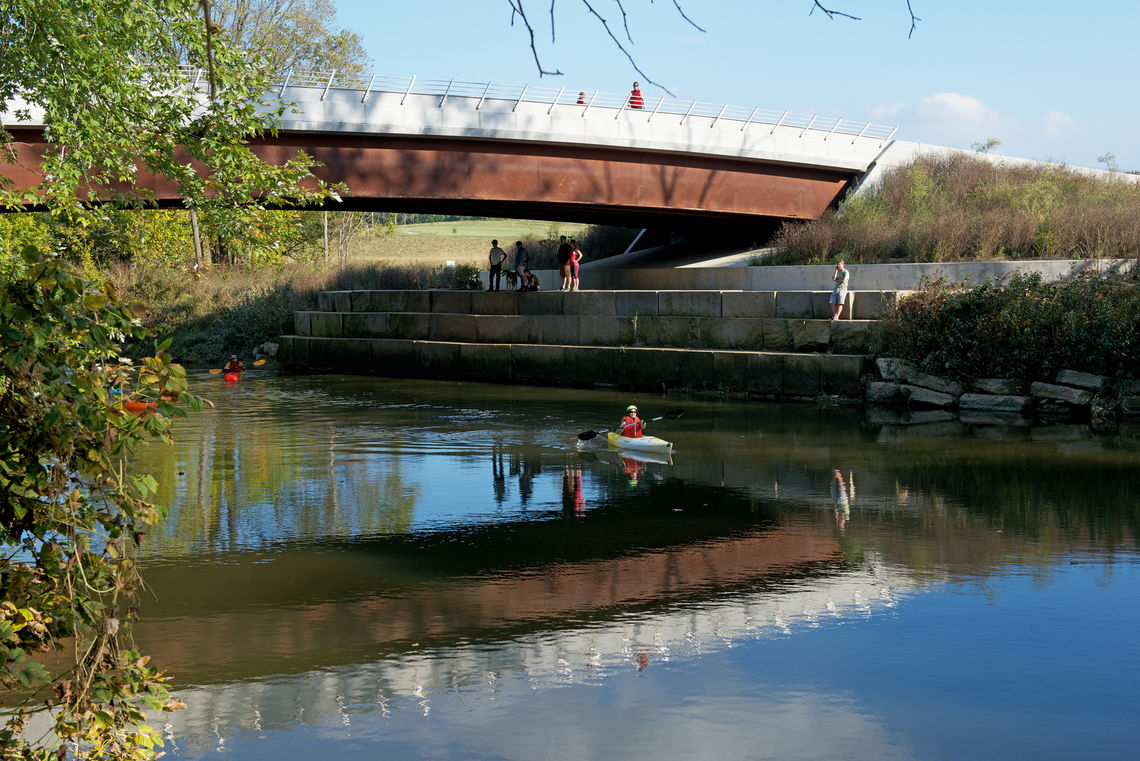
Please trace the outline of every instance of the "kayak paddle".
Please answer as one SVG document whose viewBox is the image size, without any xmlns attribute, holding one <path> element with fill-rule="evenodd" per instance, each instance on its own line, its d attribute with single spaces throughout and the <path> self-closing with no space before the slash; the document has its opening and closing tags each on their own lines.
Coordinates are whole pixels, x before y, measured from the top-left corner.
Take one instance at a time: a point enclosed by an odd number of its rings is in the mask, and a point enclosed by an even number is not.
<svg viewBox="0 0 1140 761">
<path fill-rule="evenodd" d="M 678 409 L 667 412 L 659 417 L 656 417 L 642 422 L 653 422 L 665 419 L 670 420 L 675 420 L 684 414 L 684 409 Z M 577 438 L 581 440 L 589 440 L 594 438 L 600 434 L 617 430 L 615 427 L 598 431 L 589 430 L 578 433 Z"/>
<path fill-rule="evenodd" d="M 251 363 L 251 366 L 258 366 L 262 365 L 266 363 L 266 359 L 259 359 Z M 210 369 L 209 372 L 211 374 L 219 374 L 225 372 L 225 368 L 221 369 Z"/>
</svg>

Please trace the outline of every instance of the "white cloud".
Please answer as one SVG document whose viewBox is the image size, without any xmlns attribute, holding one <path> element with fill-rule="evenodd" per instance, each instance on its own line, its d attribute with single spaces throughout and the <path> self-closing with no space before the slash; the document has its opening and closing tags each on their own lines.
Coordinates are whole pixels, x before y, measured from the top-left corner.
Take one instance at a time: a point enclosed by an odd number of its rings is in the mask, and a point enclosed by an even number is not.
<svg viewBox="0 0 1140 761">
<path fill-rule="evenodd" d="M 871 108 L 871 118 L 878 120 L 881 119 L 890 119 L 894 118 L 904 111 L 907 107 L 905 103 L 899 102 L 894 104 L 875 106 Z"/>
<path fill-rule="evenodd" d="M 923 117 L 951 123 L 958 126 L 976 128 L 994 125 L 1002 120 L 999 114 L 974 97 L 951 92 L 943 92 L 924 97 L 918 104 L 918 114 Z"/>
<path fill-rule="evenodd" d="M 1074 131 L 1077 125 L 1074 119 L 1066 113 L 1058 111 L 1052 110 L 1043 115 L 1041 122 L 1045 135 L 1049 137 L 1060 137 L 1067 133 Z"/>
</svg>

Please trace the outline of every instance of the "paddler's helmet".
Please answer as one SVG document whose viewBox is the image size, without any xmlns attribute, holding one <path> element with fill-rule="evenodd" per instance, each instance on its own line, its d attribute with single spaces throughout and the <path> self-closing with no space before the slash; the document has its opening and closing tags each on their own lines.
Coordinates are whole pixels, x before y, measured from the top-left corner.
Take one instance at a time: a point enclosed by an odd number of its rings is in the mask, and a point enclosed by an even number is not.
<svg viewBox="0 0 1140 761">
<path fill-rule="evenodd" d="M 630 405 L 626 407 L 626 412 L 637 412 L 638 410 L 637 406 L 635 405 Z"/>
</svg>

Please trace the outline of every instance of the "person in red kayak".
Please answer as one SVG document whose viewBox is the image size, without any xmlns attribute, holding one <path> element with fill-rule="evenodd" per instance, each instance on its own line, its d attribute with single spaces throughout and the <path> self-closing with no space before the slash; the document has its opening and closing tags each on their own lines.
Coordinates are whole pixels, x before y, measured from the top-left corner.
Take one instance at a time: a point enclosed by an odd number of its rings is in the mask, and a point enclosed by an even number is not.
<svg viewBox="0 0 1140 761">
<path fill-rule="evenodd" d="M 642 436 L 645 422 L 638 417 L 638 408 L 634 405 L 629 405 L 626 410 L 626 414 L 623 419 L 619 429 L 622 436 L 634 438 Z"/>
<path fill-rule="evenodd" d="M 229 362 L 224 369 L 224 373 L 229 374 L 240 374 L 244 372 L 244 366 L 236 355 L 231 355 Z"/>
</svg>

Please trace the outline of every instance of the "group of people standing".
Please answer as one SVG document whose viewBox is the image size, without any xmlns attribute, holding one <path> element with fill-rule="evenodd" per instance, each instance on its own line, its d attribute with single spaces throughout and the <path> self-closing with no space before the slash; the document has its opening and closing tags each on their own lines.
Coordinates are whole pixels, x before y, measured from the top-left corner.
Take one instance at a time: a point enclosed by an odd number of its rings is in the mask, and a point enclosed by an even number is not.
<svg viewBox="0 0 1140 761">
<path fill-rule="evenodd" d="M 513 270 L 506 267 L 509 256 L 499 245 L 497 239 L 492 241 L 489 257 L 490 271 L 489 276 L 488 291 L 500 291 L 502 278 L 505 274 L 509 286 L 521 291 L 540 291 L 538 277 L 529 270 L 530 256 L 522 241 L 516 241 Z M 561 291 L 579 291 L 579 265 L 583 258 L 583 254 L 578 246 L 577 241 L 561 235 L 557 256 L 561 279 Z"/>
</svg>

